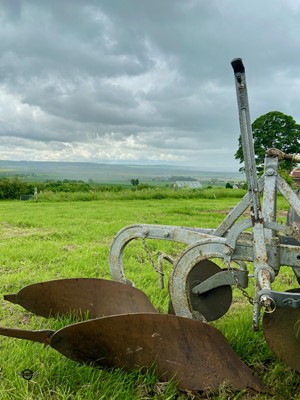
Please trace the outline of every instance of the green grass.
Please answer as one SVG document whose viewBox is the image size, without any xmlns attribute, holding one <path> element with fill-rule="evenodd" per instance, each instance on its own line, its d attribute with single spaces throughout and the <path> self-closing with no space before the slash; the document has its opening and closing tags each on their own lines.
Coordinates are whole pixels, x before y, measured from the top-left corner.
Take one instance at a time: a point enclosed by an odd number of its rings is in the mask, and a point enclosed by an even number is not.
<svg viewBox="0 0 300 400">
<path fill-rule="evenodd" d="M 172 188 L 166 187 L 146 187 L 142 185 L 135 187 L 125 188 L 115 187 L 105 188 L 108 190 L 99 190 L 69 193 L 62 192 L 44 191 L 38 194 L 38 202 L 83 201 L 106 200 L 151 200 L 174 199 L 212 199 L 235 198 L 235 199 L 242 198 L 246 192 L 241 189 L 226 189 L 221 187 L 198 189 L 181 189 L 176 191 Z"/>
<path fill-rule="evenodd" d="M 108 264 L 109 246 L 115 234 L 126 225 L 140 223 L 175 225 L 208 228 L 216 228 L 230 210 L 239 200 L 235 197 L 220 197 L 216 195 L 200 198 L 140 198 L 123 200 L 117 196 L 92 201 L 71 201 L 74 197 L 69 197 L 68 201 L 46 201 L 46 197 L 37 202 L 6 201 L 0 202 L 0 310 L 1 326 L 29 329 L 55 329 L 68 324 L 68 320 L 59 321 L 34 316 L 17 305 L 13 305 L 2 300 L 4 294 L 18 292 L 23 286 L 46 280 L 71 277 L 92 277 L 110 279 Z M 78 364 L 64 357 L 54 350 L 35 343 L 0 336 L 0 400 L 35 399 L 165 399 L 190 399 L 209 398 L 222 400 L 247 398 L 245 392 L 235 393 L 221 387 L 219 392 L 204 395 L 180 391 L 171 383 L 166 385 L 159 383 L 153 371 L 143 374 L 137 370 L 130 373 L 119 370 L 110 371 L 96 369 Z M 274 392 L 267 395 L 256 395 L 252 399 L 300 399 L 300 376 L 278 361 L 265 344 L 262 332 L 251 332 L 252 309 L 240 292 L 234 288 L 234 299 L 230 312 L 212 324 L 221 330 L 237 353 L 261 378 Z M 158 277 L 152 267 L 141 240 L 135 240 L 126 247 L 124 259 L 126 277 L 134 280 L 136 286 L 145 292 L 160 311 L 167 312 L 168 300 L 168 289 L 159 290 Z M 183 245 L 166 241 L 148 240 L 147 244 L 154 260 L 161 250 L 175 258 L 184 249 Z M 290 271 L 286 267 L 277 285 L 280 290 L 298 286 Z M 21 374 L 24 369 L 31 369 L 35 375 L 28 381 L 22 378 Z M 280 196 L 278 201 L 283 221 L 287 206 Z M 169 263 L 165 263 L 166 277 L 170 269 Z M 254 291 L 250 285 L 249 294 Z"/>
</svg>

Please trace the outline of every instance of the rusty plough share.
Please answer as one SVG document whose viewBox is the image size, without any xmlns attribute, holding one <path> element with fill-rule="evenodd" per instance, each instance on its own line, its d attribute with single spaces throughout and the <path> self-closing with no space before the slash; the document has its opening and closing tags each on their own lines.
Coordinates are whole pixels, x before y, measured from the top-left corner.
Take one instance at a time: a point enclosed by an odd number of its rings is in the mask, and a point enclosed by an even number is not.
<svg viewBox="0 0 300 400">
<path fill-rule="evenodd" d="M 260 316 L 263 311 L 263 328 L 266 340 L 273 352 L 293 369 L 300 371 L 299 341 L 300 321 L 300 288 L 278 293 L 272 289 L 272 284 L 279 273 L 282 265 L 292 267 L 299 284 L 300 276 L 300 234 L 297 221 L 300 217 L 300 200 L 278 173 L 278 163 L 282 158 L 300 162 L 300 156 L 286 154 L 276 149 L 267 150 L 265 160 L 264 175 L 258 179 L 257 175 L 248 101 L 245 70 L 241 59 L 235 59 L 231 62 L 234 71 L 243 151 L 248 189 L 247 194 L 216 229 L 140 224 L 125 227 L 115 237 L 112 243 L 109 256 L 109 266 L 113 281 L 87 278 L 65 279 L 34 284 L 21 289 L 17 294 L 6 295 L 5 299 L 22 306 L 33 313 L 46 317 L 74 313 L 80 316 L 87 313 L 91 319 L 69 325 L 57 331 L 32 331 L 0 327 L 0 334 L 45 343 L 72 360 L 102 367 L 121 367 L 127 370 L 137 367 L 148 368 L 155 365 L 161 380 L 175 379 L 179 388 L 195 390 L 217 388 L 224 383 L 236 389 L 250 388 L 262 392 L 268 390 L 244 363 L 235 354 L 222 334 L 207 323 L 221 317 L 229 310 L 232 300 L 232 286 L 237 286 L 253 305 L 253 329 L 259 329 Z M 158 239 L 180 242 L 188 246 L 174 261 L 169 281 L 170 302 L 174 315 L 158 313 L 144 293 L 134 287 L 131 281 L 126 279 L 122 259 L 124 249 L 131 240 L 138 239 Z M 278 223 L 276 217 L 276 198 L 277 189 L 290 204 L 287 225 Z M 255 295 L 251 299 L 246 290 L 250 278 L 254 280 Z M 245 262 L 253 262 L 254 274 L 250 275 Z M 249 207 L 250 218 L 240 218 Z M 216 264 L 219 260 L 223 268 Z"/>
</svg>

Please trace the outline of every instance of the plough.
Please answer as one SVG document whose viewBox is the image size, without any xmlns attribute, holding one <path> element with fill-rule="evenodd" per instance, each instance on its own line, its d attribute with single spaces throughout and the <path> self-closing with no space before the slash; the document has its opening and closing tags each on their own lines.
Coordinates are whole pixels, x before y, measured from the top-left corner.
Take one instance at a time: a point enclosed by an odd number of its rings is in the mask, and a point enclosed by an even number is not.
<svg viewBox="0 0 300 400">
<path fill-rule="evenodd" d="M 300 371 L 299 341 L 300 315 L 300 288 L 280 292 L 272 290 L 272 284 L 279 273 L 282 265 L 292 267 L 299 284 L 300 276 L 300 233 L 299 228 L 300 202 L 298 197 L 278 172 L 278 163 L 283 159 L 300 163 L 300 155 L 285 154 L 279 150 L 272 148 L 267 151 L 264 164 L 264 174 L 258 179 L 256 168 L 253 140 L 250 118 L 245 70 L 242 59 L 234 59 L 232 63 L 236 88 L 242 144 L 248 188 L 248 192 L 216 229 L 199 229 L 184 227 L 148 225 L 135 225 L 124 228 L 116 236 L 111 246 L 109 261 L 112 278 L 122 282 L 127 282 L 124 272 L 122 255 L 127 243 L 136 238 L 169 240 L 185 243 L 187 247 L 176 260 L 172 268 L 169 284 L 171 302 L 176 315 L 206 322 L 218 319 L 228 311 L 232 301 L 232 285 L 240 288 L 253 305 L 253 330 L 259 329 L 260 315 L 263 310 L 263 328 L 265 337 L 272 351 L 295 370 Z M 276 199 L 277 191 L 281 193 L 290 205 L 287 224 L 283 225 L 277 221 Z M 253 262 L 255 295 L 252 300 L 245 290 L 248 286 L 250 274 L 246 262 Z M 247 209 L 251 209 L 249 218 L 241 218 Z M 214 261 L 220 259 L 225 267 L 221 269 Z M 252 228 L 252 232 L 247 232 L 248 228 Z"/>
<path fill-rule="evenodd" d="M 0 327 L 0 334 L 45 343 L 72 360 L 102 367 L 121 367 L 127 370 L 137 367 L 146 368 L 156 365 L 157 371 L 162 380 L 174 379 L 180 388 L 199 390 L 219 387 L 223 382 L 236 389 L 250 388 L 263 392 L 268 389 L 235 354 L 221 333 L 207 323 L 221 318 L 230 308 L 232 301 L 232 286 L 238 287 L 251 303 L 253 308 L 252 325 L 254 330 L 258 330 L 261 318 L 265 338 L 272 351 L 291 368 L 300 371 L 299 341 L 300 323 L 300 288 L 280 292 L 271 288 L 283 265 L 292 268 L 298 283 L 300 282 L 300 199 L 278 172 L 278 164 L 282 159 L 300 163 L 300 155 L 288 154 L 273 148 L 266 151 L 263 175 L 258 179 L 250 118 L 245 71 L 242 60 L 238 58 L 232 61 L 236 90 L 243 152 L 248 189 L 246 194 L 216 229 L 143 224 L 130 225 L 122 229 L 114 238 L 109 252 L 109 265 L 112 281 L 86 278 L 66 279 L 35 284 L 23 288 L 16 294 L 5 295 L 5 299 L 18 304 L 34 313 L 45 317 L 64 315 L 71 312 L 80 315 L 88 313 L 90 319 L 67 326 L 58 331 L 32 331 Z M 154 308 L 149 299 L 126 278 L 123 262 L 123 250 L 134 239 L 157 239 L 183 243 L 186 247 L 175 261 L 167 257 L 172 264 L 169 280 L 170 309 L 174 315 L 160 313 Z M 281 193 L 290 206 L 286 225 L 278 222 L 276 204 L 277 191 Z M 254 296 L 250 297 L 246 290 L 253 279 Z M 253 264 L 253 274 L 249 270 L 249 263 Z"/>
</svg>

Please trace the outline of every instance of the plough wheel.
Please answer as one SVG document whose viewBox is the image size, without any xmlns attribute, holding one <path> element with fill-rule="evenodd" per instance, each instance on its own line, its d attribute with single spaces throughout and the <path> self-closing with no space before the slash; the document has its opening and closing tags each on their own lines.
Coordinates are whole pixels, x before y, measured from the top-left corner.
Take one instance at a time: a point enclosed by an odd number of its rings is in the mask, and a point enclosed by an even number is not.
<svg viewBox="0 0 300 400">
<path fill-rule="evenodd" d="M 268 344 L 271 349 L 276 355 L 276 356 L 293 369 L 300 372 L 300 308 L 283 308 L 281 307 L 276 309 L 273 313 L 264 313 L 263 320 L 263 328 L 265 337 Z M 288 292 L 294 292 L 299 293 L 300 289 L 299 288 L 288 290 Z"/>
<path fill-rule="evenodd" d="M 223 286 L 213 289 L 206 293 L 200 295 L 192 293 L 192 289 L 197 285 L 222 270 L 220 267 L 210 260 L 203 260 L 194 265 L 194 266 L 190 271 L 187 277 L 187 287 L 189 302 L 193 311 L 203 315 L 207 322 L 213 321 L 218 319 L 226 313 L 230 307 L 232 302 L 232 290 L 230 285 Z"/>
</svg>

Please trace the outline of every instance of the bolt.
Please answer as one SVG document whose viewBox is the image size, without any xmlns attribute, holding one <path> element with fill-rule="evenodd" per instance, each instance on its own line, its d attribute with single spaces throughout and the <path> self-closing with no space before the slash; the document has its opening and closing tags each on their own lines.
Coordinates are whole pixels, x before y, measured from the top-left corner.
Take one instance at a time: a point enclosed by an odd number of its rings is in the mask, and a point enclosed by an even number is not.
<svg viewBox="0 0 300 400">
<path fill-rule="evenodd" d="M 225 247 L 224 252 L 225 255 L 231 255 L 233 251 L 230 247 Z"/>
<path fill-rule="evenodd" d="M 275 172 L 273 168 L 268 168 L 266 172 L 267 175 L 270 176 L 274 175 Z"/>
</svg>

